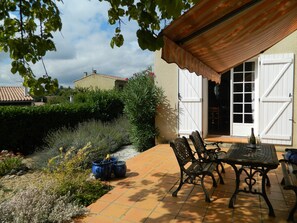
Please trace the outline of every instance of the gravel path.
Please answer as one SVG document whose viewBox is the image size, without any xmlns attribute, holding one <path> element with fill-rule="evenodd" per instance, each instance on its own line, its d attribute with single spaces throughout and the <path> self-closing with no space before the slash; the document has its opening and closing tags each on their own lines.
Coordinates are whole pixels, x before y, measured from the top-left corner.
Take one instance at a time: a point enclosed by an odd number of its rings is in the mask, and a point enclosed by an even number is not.
<svg viewBox="0 0 297 223">
<path fill-rule="evenodd" d="M 117 158 L 121 161 L 125 161 L 139 154 L 139 152 L 131 145 L 126 145 L 128 146 L 123 146 L 120 150 L 115 153 L 114 153 L 111 155 Z"/>
</svg>

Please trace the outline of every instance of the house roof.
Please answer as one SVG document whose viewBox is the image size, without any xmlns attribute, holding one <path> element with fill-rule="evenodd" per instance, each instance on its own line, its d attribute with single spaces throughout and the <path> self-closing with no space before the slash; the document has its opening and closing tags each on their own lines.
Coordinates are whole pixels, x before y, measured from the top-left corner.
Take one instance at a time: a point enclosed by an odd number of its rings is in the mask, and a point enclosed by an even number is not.
<svg viewBox="0 0 297 223">
<path fill-rule="evenodd" d="M 25 89 L 24 87 L 8 86 L 0 87 L 0 102 L 28 102 L 33 101 L 33 98 L 29 95 L 25 95 Z"/>
<path fill-rule="evenodd" d="M 87 75 L 79 79 L 74 81 L 75 82 L 82 80 L 86 78 L 88 78 L 92 76 L 96 76 L 96 74 L 99 78 L 99 76 L 102 77 L 108 78 L 116 80 L 125 81 L 127 81 L 127 78 L 123 78 L 115 76 L 109 75 L 107 75 L 94 73 L 93 74 Z"/>
<path fill-rule="evenodd" d="M 190 72 L 194 72 L 218 83 L 222 73 L 243 62 L 258 55 L 272 46 L 293 32 L 297 29 L 297 0 L 248 0 L 207 0 L 200 1 L 186 13 L 174 21 L 167 27 L 162 32 L 164 39 L 164 46 L 162 50 L 162 58 L 169 63 L 175 63 L 181 68 L 187 68 Z"/>
</svg>

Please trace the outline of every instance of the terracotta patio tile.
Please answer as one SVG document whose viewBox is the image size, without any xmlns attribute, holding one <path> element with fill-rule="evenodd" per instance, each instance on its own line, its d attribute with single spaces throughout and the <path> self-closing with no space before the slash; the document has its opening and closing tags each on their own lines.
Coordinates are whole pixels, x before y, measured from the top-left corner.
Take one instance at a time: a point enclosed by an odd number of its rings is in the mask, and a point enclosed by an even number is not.
<svg viewBox="0 0 297 223">
<path fill-rule="evenodd" d="M 248 207 L 235 207 L 233 211 L 233 218 L 234 222 L 239 222 L 252 223 L 261 222 L 261 210 L 260 208 Z M 267 215 L 269 214 L 267 213 L 266 213 Z"/>
<path fill-rule="evenodd" d="M 267 191 L 267 195 L 270 200 L 281 200 L 279 201 L 284 200 L 284 197 L 282 192 L 271 191 Z"/>
<path fill-rule="evenodd" d="M 153 210 L 160 202 L 160 201 L 147 197 L 142 199 L 141 199 L 137 201 L 134 205 L 134 207 L 148 210 Z"/>
<path fill-rule="evenodd" d="M 95 216 L 88 216 L 81 220 L 77 221 L 74 222 L 77 223 L 92 223 L 99 222 L 97 223 L 101 222 L 108 223 L 113 223 L 117 221 L 117 219 L 110 217 L 98 215 L 93 215 Z"/>
<path fill-rule="evenodd" d="M 88 206 L 88 208 L 90 211 L 90 213 L 94 213 L 98 214 L 99 213 L 108 206 L 110 205 L 110 202 L 107 202 L 99 200 L 98 201 Z"/>
<path fill-rule="evenodd" d="M 170 223 L 201 223 L 202 221 L 202 219 L 196 219 L 186 218 L 178 217 L 170 221 Z"/>
<path fill-rule="evenodd" d="M 180 195 L 179 193 L 177 197 L 173 197 L 171 192 L 170 192 L 168 193 L 167 193 L 165 197 L 164 197 L 162 201 L 165 202 L 185 202 L 187 200 L 188 196 L 189 195 Z"/>
<path fill-rule="evenodd" d="M 208 190 L 213 200 L 210 204 L 206 202 L 201 186 L 196 186 L 185 184 L 178 193 L 178 197 L 172 197 L 172 192 L 175 191 L 179 183 L 179 171 L 176 159 L 169 145 L 166 145 L 160 145 L 130 159 L 126 163 L 129 170 L 126 178 L 118 179 L 106 182 L 115 187 L 109 193 L 99 199 L 93 204 L 89 206 L 91 213 L 84 218 L 80 219 L 80 223 L 89 222 L 119 222 L 123 223 L 127 222 L 140 222 L 146 220 L 146 222 L 202 222 L 206 223 L 219 222 L 240 222 L 244 223 L 253 222 L 286 222 L 287 216 L 295 201 L 295 195 L 293 191 L 283 190 L 280 184 L 282 177 L 282 172 L 280 167 L 276 170 L 270 171 L 269 176 L 272 184 L 270 188 L 266 187 L 267 194 L 274 208 L 276 216 L 275 218 L 269 217 L 267 205 L 261 196 L 239 193 L 235 202 L 235 208 L 228 208 L 229 200 L 235 189 L 235 175 L 233 170 L 229 165 L 225 165 L 226 173 L 222 175 L 226 185 L 218 184 L 218 188 L 212 188 L 211 179 L 206 179 Z M 167 156 L 165 160 L 159 158 Z M 257 187 L 261 186 L 257 183 Z"/>
<path fill-rule="evenodd" d="M 123 216 L 122 216 L 121 220 L 132 222 L 145 222 L 150 214 L 151 214 L 151 210 L 147 210 L 138 208 L 132 208 Z"/>
<path fill-rule="evenodd" d="M 145 222 L 146 223 L 159 223 L 163 222 L 165 223 L 170 222 L 175 219 L 175 216 L 167 213 L 168 214 L 156 211 L 154 211 L 147 219 Z"/>
<path fill-rule="evenodd" d="M 233 210 L 225 207 L 225 208 L 222 209 L 208 208 L 206 212 L 205 216 L 203 220 L 203 222 L 212 223 L 218 222 L 222 222 L 226 223 L 233 222 Z"/>
<path fill-rule="evenodd" d="M 287 219 L 289 212 L 287 212 L 275 210 L 275 213 L 276 217 L 271 217 L 267 214 L 262 212 L 262 222 L 265 223 L 287 223 L 286 219 Z"/>
<path fill-rule="evenodd" d="M 205 194 L 201 191 L 202 192 L 193 191 L 192 192 L 187 198 L 185 202 L 186 203 L 192 204 L 195 203 L 197 205 L 206 203 L 205 202 Z"/>
<path fill-rule="evenodd" d="M 260 199 L 259 195 L 250 195 L 248 196 L 247 194 L 239 193 L 237 196 L 235 203 L 235 207 L 247 207 L 260 208 Z"/>
<path fill-rule="evenodd" d="M 129 209 L 130 208 L 126 206 L 113 203 L 111 204 L 100 213 L 100 215 L 105 216 L 116 218 L 119 218 L 126 213 Z"/>
<path fill-rule="evenodd" d="M 178 214 L 182 207 L 184 203 L 182 202 L 160 202 L 154 210 L 154 212 L 157 212 L 161 214 L 169 214 L 175 216 Z"/>
<path fill-rule="evenodd" d="M 283 200 L 281 200 L 269 199 L 274 209 L 274 211 L 288 211 L 289 209 L 287 203 Z M 261 200 L 261 208 L 264 209 L 268 209 L 268 207 L 264 199 L 262 197 Z M 265 211 L 266 213 L 266 210 L 262 210 Z"/>
<path fill-rule="evenodd" d="M 197 206 L 189 204 L 184 204 L 186 205 L 183 205 L 180 211 L 177 216 L 178 217 L 192 219 L 202 220 L 204 217 L 207 209 L 206 205 L 205 207 L 201 206 Z"/>
<path fill-rule="evenodd" d="M 120 197 L 121 195 L 122 194 L 114 193 L 113 194 L 112 190 L 107 193 L 108 194 L 103 195 L 100 199 L 100 201 L 111 202 Z"/>
<path fill-rule="evenodd" d="M 136 203 L 138 199 L 134 199 L 127 196 L 122 196 L 120 197 L 113 202 L 114 204 L 118 204 L 131 207 Z"/>
</svg>

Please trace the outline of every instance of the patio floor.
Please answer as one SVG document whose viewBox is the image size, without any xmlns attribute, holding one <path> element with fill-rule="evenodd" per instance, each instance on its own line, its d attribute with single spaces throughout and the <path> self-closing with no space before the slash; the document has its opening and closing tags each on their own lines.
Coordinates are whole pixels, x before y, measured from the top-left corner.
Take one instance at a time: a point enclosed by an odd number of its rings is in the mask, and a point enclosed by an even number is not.
<svg viewBox="0 0 297 223">
<path fill-rule="evenodd" d="M 89 215 L 84 218 L 76 221 L 80 223 L 109 222 L 201 222 L 209 223 L 220 222 L 279 222 L 286 222 L 289 210 L 293 205 L 295 201 L 295 196 L 293 191 L 285 191 L 280 184 L 282 177 L 281 167 L 268 173 L 272 186 L 266 190 L 275 212 L 276 217 L 269 217 L 267 205 L 259 195 L 253 195 L 242 193 L 238 194 L 234 209 L 228 207 L 229 200 L 234 189 L 235 183 L 235 175 L 231 167 L 226 164 L 225 167 L 226 172 L 223 176 L 225 183 L 224 185 L 218 184 L 217 188 L 212 187 L 209 179 L 207 179 L 209 192 L 214 200 L 210 203 L 205 202 L 203 192 L 200 186 L 184 185 L 179 192 L 177 197 L 172 197 L 172 192 L 177 188 L 179 177 L 179 168 L 176 159 L 172 150 L 168 144 L 161 144 L 130 159 L 126 162 L 128 170 L 126 178 L 110 181 L 109 184 L 114 187 L 110 192 L 103 196 L 94 203 L 88 207 L 90 211 Z M 282 153 L 278 152 L 279 159 Z"/>
</svg>

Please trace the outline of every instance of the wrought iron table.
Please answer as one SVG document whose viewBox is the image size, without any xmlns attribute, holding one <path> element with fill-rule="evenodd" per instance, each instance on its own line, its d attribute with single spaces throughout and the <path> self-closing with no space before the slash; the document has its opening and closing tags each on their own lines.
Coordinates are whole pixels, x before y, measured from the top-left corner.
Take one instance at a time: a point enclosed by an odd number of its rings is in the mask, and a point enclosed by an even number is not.
<svg viewBox="0 0 297 223">
<path fill-rule="evenodd" d="M 263 144 L 259 145 L 258 144 L 256 148 L 252 148 L 249 144 L 233 144 L 228 151 L 226 155 L 222 160 L 224 162 L 231 165 L 235 171 L 236 177 L 236 187 L 234 192 L 230 200 L 229 204 L 229 208 L 233 208 L 236 197 L 239 192 L 249 193 L 261 195 L 267 203 L 269 210 L 269 216 L 275 216 L 273 208 L 267 196 L 266 191 L 266 186 L 270 186 L 270 182 L 267 174 L 270 170 L 278 168 L 279 163 L 274 145 L 268 144 Z M 256 176 L 259 175 L 261 178 L 261 192 L 254 188 L 257 181 Z M 246 186 L 242 189 L 239 188 L 240 184 L 240 176 L 243 172 L 247 176 L 243 179 Z M 265 187 L 265 182 L 267 183 Z M 240 165 L 240 167 L 237 166 Z"/>
</svg>

